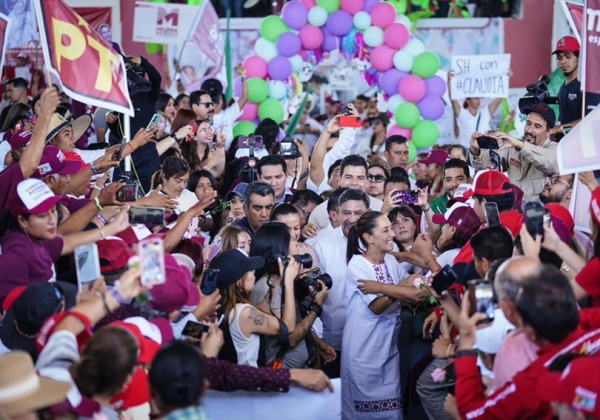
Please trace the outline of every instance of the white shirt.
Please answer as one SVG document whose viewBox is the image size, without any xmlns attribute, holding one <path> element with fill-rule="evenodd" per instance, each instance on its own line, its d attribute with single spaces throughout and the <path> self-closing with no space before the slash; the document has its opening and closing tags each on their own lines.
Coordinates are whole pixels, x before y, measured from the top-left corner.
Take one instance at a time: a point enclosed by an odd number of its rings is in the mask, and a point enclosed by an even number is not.
<svg viewBox="0 0 600 420">
<path fill-rule="evenodd" d="M 469 110 L 462 107 L 457 117 L 457 123 L 460 133 L 458 139 L 459 143 L 468 149 L 470 146 L 470 138 L 473 133 L 476 132 L 484 133 L 490 130 L 490 122 L 491 118 L 488 106 L 481 106 L 476 115 L 472 115 Z M 479 120 L 479 124 L 477 124 L 478 118 Z"/>
<path fill-rule="evenodd" d="M 221 127 L 225 126 L 223 132 L 226 137 L 225 150 L 229 150 L 229 148 L 233 141 L 234 137 L 233 132 L 233 128 L 237 120 L 242 114 L 237 101 L 225 109 L 219 114 L 214 114 L 212 125 L 216 132 L 216 133 L 220 133 Z"/>
<path fill-rule="evenodd" d="M 260 341 L 259 335 L 255 334 L 251 334 L 250 338 L 246 337 L 241 331 L 239 324 L 239 320 L 242 310 L 246 307 L 252 307 L 252 305 L 246 304 L 236 304 L 235 308 L 230 312 L 228 317 L 230 334 L 236 350 L 238 363 L 236 364 L 257 367 L 257 361 L 259 353 Z"/>
<path fill-rule="evenodd" d="M 0 142 L 0 171 L 4 170 L 5 166 L 4 162 L 6 155 L 10 152 L 11 148 L 10 144 L 8 140 Z"/>
<path fill-rule="evenodd" d="M 327 210 L 327 200 L 317 206 L 311 214 L 309 222 L 319 227 L 319 229 L 323 229 L 330 223 Z M 380 211 L 383 205 L 383 201 L 373 197 L 369 196 L 370 204 L 369 209 L 375 211 Z"/>
<path fill-rule="evenodd" d="M 330 231 L 318 239 L 314 245 L 314 249 L 318 257 L 321 272 L 329 274 L 332 279 L 332 286 L 329 292 L 328 297 L 323 305 L 323 312 L 321 316 L 323 323 L 323 340 L 337 350 L 341 350 L 343 331 L 345 323 L 346 293 L 346 275 L 347 265 L 346 260 L 347 238 L 343 235 L 342 226 Z"/>
<path fill-rule="evenodd" d="M 314 248 L 315 245 L 317 241 L 325 235 L 334 230 L 335 228 L 329 223 L 326 227 L 318 231 L 316 236 L 312 238 L 309 238 L 304 241 L 305 244 L 309 245 Z"/>
</svg>

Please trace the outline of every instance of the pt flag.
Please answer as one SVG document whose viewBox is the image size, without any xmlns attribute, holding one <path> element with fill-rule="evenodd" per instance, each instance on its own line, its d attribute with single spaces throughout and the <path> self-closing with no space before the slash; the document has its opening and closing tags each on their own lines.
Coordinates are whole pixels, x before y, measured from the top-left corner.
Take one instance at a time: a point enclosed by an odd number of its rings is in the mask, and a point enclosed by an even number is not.
<svg viewBox="0 0 600 420">
<path fill-rule="evenodd" d="M 4 68 L 4 62 L 7 49 L 8 36 L 11 19 L 7 16 L 1 13 L 0 14 L 0 49 L 1 47 L 0 54 L 0 69 Z"/>
<path fill-rule="evenodd" d="M 78 101 L 133 116 L 134 112 L 127 86 L 126 72 L 122 57 L 113 50 L 88 23 L 62 0 L 34 0 L 45 63 L 48 69 L 59 78 L 66 93 Z"/>
</svg>

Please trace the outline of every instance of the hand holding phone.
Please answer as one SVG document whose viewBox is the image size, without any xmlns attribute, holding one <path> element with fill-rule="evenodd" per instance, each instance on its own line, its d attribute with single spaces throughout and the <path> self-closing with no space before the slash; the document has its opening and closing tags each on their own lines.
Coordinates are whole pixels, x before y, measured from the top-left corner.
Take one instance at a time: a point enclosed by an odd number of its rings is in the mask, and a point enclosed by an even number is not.
<svg viewBox="0 0 600 420">
<path fill-rule="evenodd" d="M 165 214 L 165 210 L 162 208 L 138 207 L 131 207 L 129 210 L 129 220 L 131 225 L 137 224 L 141 224 L 151 226 L 161 226 L 164 224 Z"/>
<path fill-rule="evenodd" d="M 479 148 L 482 149 L 490 149 L 495 150 L 499 149 L 499 145 L 497 139 L 493 138 L 494 137 L 486 136 L 485 135 L 477 138 L 477 143 Z"/>
<path fill-rule="evenodd" d="M 192 321 L 188 321 L 185 326 L 182 332 L 183 336 L 196 340 L 201 340 L 203 333 L 208 333 L 211 328 L 207 325 Z"/>
<path fill-rule="evenodd" d="M 137 200 L 138 194 L 138 184 L 127 184 L 120 188 L 117 192 L 116 197 L 117 201 L 122 202 L 132 202 Z"/>
<path fill-rule="evenodd" d="M 151 119 L 149 123 L 146 128 L 147 132 L 148 131 L 157 126 L 159 123 L 162 117 L 163 116 L 159 113 L 155 113 Z"/>
<path fill-rule="evenodd" d="M 417 191 L 397 191 L 392 194 L 392 198 L 395 204 L 400 205 L 417 205 L 419 198 Z"/>
<path fill-rule="evenodd" d="M 139 247 L 140 263 L 142 271 L 140 283 L 144 286 L 149 286 L 163 284 L 166 282 L 166 273 L 165 266 L 164 245 L 162 239 L 154 238 L 150 237 L 139 242 Z"/>
<path fill-rule="evenodd" d="M 450 286 L 458 280 L 458 277 L 450 265 L 446 265 L 443 269 L 433 276 L 432 281 L 432 287 L 437 294 L 440 295 L 445 291 L 449 289 Z"/>
<path fill-rule="evenodd" d="M 468 284 L 470 307 L 470 316 L 477 312 L 487 315 L 485 319 L 476 323 L 479 325 L 493 322 L 495 309 L 493 287 L 491 282 L 483 280 L 470 280 Z"/>
<path fill-rule="evenodd" d="M 544 227 L 543 229 L 545 214 L 545 209 L 540 202 L 527 202 L 525 208 L 525 222 L 527 229 L 531 236 L 535 239 L 537 235 L 541 236 L 543 239 L 544 233 Z"/>
<path fill-rule="evenodd" d="M 216 269 L 209 269 L 204 272 L 200 290 L 203 296 L 207 296 L 211 295 L 217 288 L 218 281 L 220 270 Z"/>
<path fill-rule="evenodd" d="M 339 124 L 341 128 L 360 128 L 362 125 L 362 121 L 361 117 L 355 116 L 341 116 L 339 119 Z"/>
<path fill-rule="evenodd" d="M 497 203 L 493 202 L 485 202 L 485 211 L 487 222 L 488 227 L 497 226 L 501 225 Z"/>
<path fill-rule="evenodd" d="M 75 248 L 74 253 L 75 265 L 78 285 L 78 289 L 81 293 L 84 287 L 89 287 L 100 277 L 101 273 L 98 250 L 98 246 L 94 243 L 82 245 Z"/>
</svg>

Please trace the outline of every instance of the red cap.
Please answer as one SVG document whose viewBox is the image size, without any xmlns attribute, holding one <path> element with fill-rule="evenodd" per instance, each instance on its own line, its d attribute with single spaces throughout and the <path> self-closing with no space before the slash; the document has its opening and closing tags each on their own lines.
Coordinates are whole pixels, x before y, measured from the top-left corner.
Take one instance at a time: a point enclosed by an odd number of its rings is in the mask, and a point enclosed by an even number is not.
<svg viewBox="0 0 600 420">
<path fill-rule="evenodd" d="M 590 209 L 592 216 L 594 220 L 597 225 L 600 225 L 600 188 L 597 188 L 592 194 L 592 196 L 590 204 Z"/>
<path fill-rule="evenodd" d="M 136 324 L 123 321 L 116 321 L 107 325 L 107 327 L 116 327 L 123 328 L 131 332 L 135 337 L 137 339 L 139 350 L 137 361 L 140 364 L 148 365 L 152 363 L 154 357 L 160 348 L 160 344 L 144 335 Z"/>
<path fill-rule="evenodd" d="M 15 190 L 11 194 L 8 207 L 12 215 L 15 216 L 26 214 L 42 214 L 47 212 L 53 208 L 57 203 L 63 200 L 63 196 L 56 196 L 44 182 L 38 179 L 29 178 L 20 182 Z"/>
<path fill-rule="evenodd" d="M 556 48 L 552 54 L 562 53 L 560 52 L 569 53 L 580 52 L 580 43 L 575 37 L 571 36 L 564 36 L 557 41 Z"/>
<path fill-rule="evenodd" d="M 600 371 L 600 358 L 583 356 L 575 359 L 567 366 L 563 372 L 547 372 L 540 377 L 537 388 L 538 394 L 542 400 L 550 402 L 562 402 L 567 404 L 572 408 L 583 413 L 588 416 L 596 418 L 600 417 L 600 376 L 596 373 Z"/>
<path fill-rule="evenodd" d="M 98 251 L 102 275 L 108 273 L 122 269 L 126 267 L 130 258 L 136 255 L 134 251 L 130 248 L 125 241 L 117 237 L 109 237 L 96 243 L 98 247 Z"/>
<path fill-rule="evenodd" d="M 561 205 L 554 203 L 544 205 L 550 211 L 551 215 L 556 217 L 562 220 L 565 224 L 570 232 L 570 236 L 574 236 L 574 220 L 571 214 L 568 209 Z"/>
<path fill-rule="evenodd" d="M 505 194 L 512 191 L 512 186 L 508 178 L 501 172 L 494 170 L 484 170 L 486 171 L 481 171 L 476 174 L 473 184 L 474 185 L 473 190 L 474 195 L 492 196 Z"/>
<path fill-rule="evenodd" d="M 15 288 L 8 294 L 4 300 L 2 305 L 3 313 L 6 313 L 12 305 L 17 298 L 27 289 L 27 286 L 20 286 Z"/>
<path fill-rule="evenodd" d="M 174 257 L 169 254 L 165 254 L 165 260 L 166 282 L 153 287 L 150 292 L 154 300 L 153 307 L 159 311 L 170 312 L 182 309 L 184 306 L 193 307 L 197 306 L 200 301 L 200 293 L 198 288 L 191 280 L 191 272 L 185 267 L 180 266 Z"/>
<path fill-rule="evenodd" d="M 81 165 L 77 162 L 71 160 L 67 160 L 64 154 L 58 147 L 48 145 L 44 147 L 43 154 L 40 163 L 37 168 L 37 173 L 32 174 L 34 177 L 41 178 L 54 174 L 65 175 L 71 175 L 77 173 L 81 169 Z"/>
<path fill-rule="evenodd" d="M 425 164 L 431 164 L 433 163 L 442 165 L 445 164 L 449 157 L 449 153 L 442 149 L 433 149 L 426 158 L 422 160 L 418 160 L 418 163 Z"/>
<path fill-rule="evenodd" d="M 9 143 L 11 147 L 11 150 L 15 150 L 19 148 L 28 144 L 31 140 L 33 133 L 29 131 L 25 130 L 19 130 L 13 134 L 10 138 Z"/>
<path fill-rule="evenodd" d="M 135 367 L 131 380 L 126 389 L 112 398 L 109 405 L 114 409 L 118 411 L 126 410 L 130 408 L 139 406 L 146 403 L 150 402 L 151 398 L 148 375 L 146 371 L 139 367 Z"/>
<path fill-rule="evenodd" d="M 481 225 L 480 219 L 476 212 L 468 205 L 461 203 L 455 203 L 452 207 L 447 210 L 445 214 L 437 214 L 433 215 L 432 220 L 434 223 L 440 225 L 445 224 L 449 224 L 465 234 L 473 235 L 478 231 Z"/>
<path fill-rule="evenodd" d="M 67 311 L 53 315 L 44 322 L 36 339 L 36 344 L 40 353 L 48 341 L 57 325 L 66 317 L 70 315 L 79 319 L 85 326 L 84 331 L 77 335 L 77 340 L 80 351 L 93 335 L 91 321 L 84 315 L 77 312 Z"/>
</svg>

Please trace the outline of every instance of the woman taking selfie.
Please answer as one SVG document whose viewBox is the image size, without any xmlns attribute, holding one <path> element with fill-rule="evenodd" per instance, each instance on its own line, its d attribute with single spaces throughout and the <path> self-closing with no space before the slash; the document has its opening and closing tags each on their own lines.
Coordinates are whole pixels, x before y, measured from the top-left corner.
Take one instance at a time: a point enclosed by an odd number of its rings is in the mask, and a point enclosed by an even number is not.
<svg viewBox="0 0 600 420">
<path fill-rule="evenodd" d="M 342 417 L 350 419 L 402 419 L 402 402 L 401 398 L 399 358 L 397 342 L 400 325 L 400 306 L 397 299 L 416 301 L 420 290 L 412 286 L 402 286 L 398 285 L 407 275 L 389 252 L 393 250 L 394 231 L 388 218 L 379 212 L 371 211 L 362 215 L 355 226 L 351 228 L 348 237 L 347 255 L 348 265 L 346 278 L 347 286 L 346 322 L 343 333 L 341 370 L 342 386 Z"/>
<path fill-rule="evenodd" d="M 281 321 L 271 314 L 261 311 L 250 303 L 250 296 L 255 284 L 255 270 L 264 268 L 265 262 L 262 257 L 248 257 L 239 250 L 233 249 L 224 252 L 215 257 L 211 262 L 209 268 L 219 270 L 217 286 L 222 297 L 218 315 L 225 315 L 227 324 L 224 329 L 225 345 L 219 357 L 241 365 L 259 366 L 259 357 L 260 335 L 279 337 L 282 333 L 282 324 L 287 330 L 287 334 L 292 333 L 295 327 L 296 315 L 294 305 L 287 305 L 281 316 Z M 292 259 L 285 270 L 285 301 L 294 302 L 294 290 L 293 283 L 299 268 L 298 263 Z M 280 258 L 277 263 L 280 270 L 285 269 Z M 231 344 L 235 348 L 235 355 L 231 348 Z M 261 367 L 266 361 L 261 360 Z"/>
<path fill-rule="evenodd" d="M 182 142 L 180 146 L 183 158 L 187 161 L 193 171 L 206 168 L 216 176 L 220 176 L 224 170 L 225 164 L 225 155 L 223 145 L 225 141 L 224 137 L 222 133 L 217 134 L 211 126 L 209 120 L 197 119 L 192 125 L 192 136 L 191 140 Z"/>
</svg>

